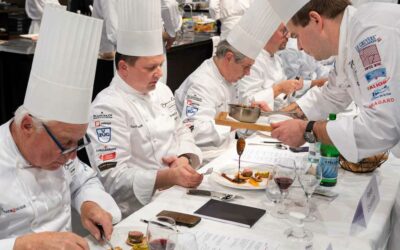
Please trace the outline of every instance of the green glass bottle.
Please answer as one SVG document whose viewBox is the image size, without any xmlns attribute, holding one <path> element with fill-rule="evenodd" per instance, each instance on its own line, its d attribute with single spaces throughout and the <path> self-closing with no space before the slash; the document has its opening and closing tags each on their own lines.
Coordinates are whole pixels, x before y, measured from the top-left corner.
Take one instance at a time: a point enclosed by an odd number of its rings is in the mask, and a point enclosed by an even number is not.
<svg viewBox="0 0 400 250">
<path fill-rule="evenodd" d="M 322 172 L 322 179 L 320 185 L 323 186 L 331 187 L 336 185 L 337 181 L 338 172 L 339 166 L 339 152 L 335 146 L 333 145 L 325 144 L 321 144 L 320 152 L 321 156 L 320 158 L 319 165 L 321 166 Z M 329 116 L 329 120 L 331 121 L 336 120 L 336 114 L 330 114 Z"/>
</svg>

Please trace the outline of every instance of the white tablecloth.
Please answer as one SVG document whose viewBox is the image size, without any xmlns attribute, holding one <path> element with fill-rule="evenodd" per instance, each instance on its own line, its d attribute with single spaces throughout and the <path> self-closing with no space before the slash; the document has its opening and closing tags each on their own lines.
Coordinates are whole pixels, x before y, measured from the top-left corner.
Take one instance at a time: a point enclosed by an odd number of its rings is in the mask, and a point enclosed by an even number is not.
<svg viewBox="0 0 400 250">
<path fill-rule="evenodd" d="M 317 205 L 315 213 L 320 218 L 316 221 L 304 225 L 314 233 L 313 249 L 329 249 L 329 245 L 334 249 L 385 249 L 391 232 L 391 228 L 397 228 L 397 234 L 390 240 L 389 249 L 400 249 L 399 227 L 398 223 L 392 226 L 392 222 L 398 222 L 400 211 L 400 198 L 395 206 L 399 185 L 399 176 L 400 160 L 395 158 L 391 155 L 389 159 L 382 167 L 371 174 L 355 174 L 343 170 L 339 171 L 338 184 L 332 189 L 340 194 L 335 200 L 329 201 L 316 197 L 312 198 Z M 283 235 L 284 230 L 292 226 L 291 222 L 286 219 L 276 219 L 267 213 L 250 229 L 204 219 L 196 226 L 191 229 L 180 227 L 180 231 L 206 231 L 218 233 L 224 233 L 234 236 L 242 237 L 248 235 L 255 236 L 279 244 L 278 249 L 301 249 L 300 245 L 289 242 Z M 138 227 L 144 228 L 147 226 L 139 219 L 151 219 L 162 210 L 172 210 L 191 214 L 209 200 L 207 197 L 193 196 L 187 195 L 184 188 L 174 187 L 155 194 L 153 201 L 118 224 L 115 228 Z M 355 210 L 361 196 L 370 180 L 372 174 L 377 174 L 379 182 L 380 201 L 366 228 L 356 233 L 351 233 L 350 229 Z M 224 187 L 218 184 L 210 178 L 205 178 L 203 182 L 199 188 L 240 194 L 245 199 L 238 199 L 232 202 L 267 209 L 267 199 L 263 190 L 241 190 Z M 233 156 L 234 146 L 230 151 L 206 165 L 199 171 L 204 172 L 212 166 L 215 171 L 225 166 L 238 163 Z M 264 146 L 248 145 L 245 150 L 249 150 L 253 147 L 268 147 Z M 96 250 L 95 243 L 90 240 L 91 248 Z"/>
</svg>

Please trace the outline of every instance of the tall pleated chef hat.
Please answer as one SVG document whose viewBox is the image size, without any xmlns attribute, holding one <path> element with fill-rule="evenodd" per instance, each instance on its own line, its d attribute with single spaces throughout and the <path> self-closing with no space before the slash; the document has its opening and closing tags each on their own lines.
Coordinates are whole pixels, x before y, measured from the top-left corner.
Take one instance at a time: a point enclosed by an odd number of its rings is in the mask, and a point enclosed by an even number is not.
<svg viewBox="0 0 400 250">
<path fill-rule="evenodd" d="M 310 1 L 308 0 L 268 0 L 269 3 L 272 8 L 277 15 L 278 15 L 280 19 L 283 23 L 287 24 L 294 15 L 303 7 Z"/>
<path fill-rule="evenodd" d="M 308 2 L 308 0 L 255 0 L 236 26 L 230 32 L 227 37 L 227 41 L 235 48 L 249 58 L 255 59 L 264 47 L 266 43 L 279 26 L 281 22 L 287 22 L 286 19 L 290 19 L 296 12 Z"/>
<path fill-rule="evenodd" d="M 135 56 L 154 56 L 163 54 L 162 30 L 163 31 L 161 16 L 161 5 L 160 0 L 118 0 L 118 21 L 117 44 L 117 52 L 124 55 Z"/>
<path fill-rule="evenodd" d="M 39 35 L 27 89 L 23 106 L 34 116 L 48 120 L 53 120 L 73 124 L 83 124 L 88 123 L 89 113 L 89 109 L 91 101 L 102 27 L 102 21 L 98 19 L 72 13 L 60 8 L 49 5 L 46 5 L 43 16 Z"/>
</svg>

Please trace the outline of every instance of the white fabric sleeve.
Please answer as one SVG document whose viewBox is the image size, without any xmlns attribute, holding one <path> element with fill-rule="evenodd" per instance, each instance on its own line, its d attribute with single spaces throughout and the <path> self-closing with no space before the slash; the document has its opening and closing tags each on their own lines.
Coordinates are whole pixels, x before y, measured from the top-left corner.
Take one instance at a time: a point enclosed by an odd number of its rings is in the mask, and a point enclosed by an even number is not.
<svg viewBox="0 0 400 250">
<path fill-rule="evenodd" d="M 162 11 L 161 9 L 162 18 L 164 22 L 164 28 L 169 35 L 171 37 L 175 37 L 177 31 L 181 28 L 182 22 L 182 17 L 180 12 L 179 9 L 178 3 L 174 0 L 161 0 L 161 5 Z"/>
<path fill-rule="evenodd" d="M 65 166 L 69 171 L 72 177 L 72 181 L 70 185 L 71 191 L 71 196 L 72 206 L 80 213 L 81 206 L 84 202 L 88 201 L 92 201 L 96 203 L 101 207 L 112 215 L 112 220 L 113 224 L 118 223 L 121 219 L 121 212 L 118 206 L 110 195 L 104 191 L 104 189 L 100 181 L 96 176 L 96 173 L 88 166 L 82 162 L 77 158 L 76 158 Z"/>
<path fill-rule="evenodd" d="M 6 239 L 1 239 L 0 241 L 0 245 L 2 250 L 13 250 L 14 248 L 14 246 L 16 238 L 8 238 Z"/>
<path fill-rule="evenodd" d="M 336 74 L 332 71 L 329 76 L 329 80 L 324 86 L 311 88 L 307 93 L 298 100 L 296 102 L 301 109 L 309 120 L 326 120 L 330 113 L 338 113 L 346 109 L 351 102 L 352 102 L 352 98 L 344 87 L 340 86 L 336 82 Z"/>
<path fill-rule="evenodd" d="M 366 39 L 376 36 L 382 38 L 382 42 L 377 41 L 371 45 L 376 47 L 363 46 L 359 52 L 352 46 L 351 54 L 357 73 L 358 89 L 361 100 L 360 108 L 360 114 L 354 118 L 341 119 L 334 122 L 329 122 L 327 128 L 327 132 L 334 144 L 346 159 L 353 162 L 357 162 L 362 159 L 388 150 L 398 144 L 400 139 L 399 129 L 400 125 L 399 107 L 400 93 L 400 89 L 398 85 L 400 81 L 400 74 L 398 74 L 398 68 L 400 64 L 400 51 L 392 49 L 400 43 L 398 32 L 393 32 L 393 28 L 375 27 L 366 29 L 362 29 L 362 24 L 358 24 L 363 31 L 358 34 L 353 34 L 354 38 L 350 41 L 354 44 L 359 44 Z M 380 65 L 371 69 L 364 67 L 369 63 L 372 55 L 375 63 L 378 57 L 380 60 Z M 362 60 L 361 55 L 368 52 L 369 57 Z"/>
<path fill-rule="evenodd" d="M 118 19 L 117 8 L 117 4 L 116 0 L 101 0 L 102 2 L 102 6 L 104 6 L 104 10 L 103 11 L 105 12 L 103 18 L 105 23 L 107 38 L 112 44 L 116 45 L 117 43 L 117 31 Z"/>
<path fill-rule="evenodd" d="M 213 146 L 218 147 L 222 145 L 230 136 L 230 127 L 226 126 L 216 125 L 214 119 L 217 113 L 216 106 L 217 108 L 217 101 L 212 98 L 210 94 L 212 90 L 204 88 L 204 86 L 200 84 L 193 83 L 190 88 L 189 88 L 185 97 L 184 105 L 182 113 L 182 120 L 193 124 L 193 128 L 192 132 L 194 136 L 197 145 L 202 146 Z M 187 109 L 197 109 L 193 115 L 189 115 Z M 187 96 L 196 96 L 196 100 L 191 99 Z M 193 104 L 188 106 L 188 101 Z"/>
<path fill-rule="evenodd" d="M 157 174 L 157 170 L 144 170 L 135 164 L 135 160 L 132 156 L 131 151 L 131 145 L 130 130 L 128 120 L 131 116 L 123 110 L 124 105 L 123 101 L 117 98 L 112 98 L 112 105 L 108 102 L 110 99 L 106 100 L 106 103 L 93 103 L 91 109 L 91 119 L 93 118 L 93 114 L 112 114 L 112 118 L 104 121 L 111 123 L 107 125 L 111 130 L 112 135 L 109 142 L 105 143 L 99 141 L 96 132 L 95 121 L 92 119 L 89 124 L 88 133 L 92 141 L 88 153 L 92 166 L 96 168 L 101 177 L 103 183 L 106 189 L 114 198 L 121 207 L 121 202 L 129 203 L 133 206 L 136 199 L 143 205 L 149 203 L 154 192 L 154 188 Z M 104 152 L 105 148 L 111 151 Z M 110 157 L 100 157 L 106 155 Z"/>
<path fill-rule="evenodd" d="M 197 168 L 201 165 L 202 161 L 202 153 L 200 149 L 195 145 L 195 143 L 193 135 L 188 127 L 184 125 L 181 119 L 178 119 L 177 136 L 179 145 L 178 150 L 178 156 L 183 154 L 187 154 L 189 155 L 192 162 L 192 166 L 193 168 Z"/>
<path fill-rule="evenodd" d="M 211 18 L 216 19 L 214 20 L 219 20 L 221 18 L 220 7 L 220 0 L 210 0 L 209 3 L 209 11 Z"/>
</svg>

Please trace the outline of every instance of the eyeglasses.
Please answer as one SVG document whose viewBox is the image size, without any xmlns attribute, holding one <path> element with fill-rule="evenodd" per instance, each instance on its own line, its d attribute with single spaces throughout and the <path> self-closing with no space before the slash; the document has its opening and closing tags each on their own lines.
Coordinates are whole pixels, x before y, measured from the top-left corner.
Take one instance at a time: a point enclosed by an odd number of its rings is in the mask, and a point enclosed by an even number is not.
<svg viewBox="0 0 400 250">
<path fill-rule="evenodd" d="M 62 145 L 52 133 L 48 127 L 43 123 L 42 124 L 42 125 L 47 133 L 54 142 L 58 147 L 61 151 L 61 154 L 64 155 L 68 154 L 72 152 L 78 151 L 82 149 L 91 143 L 89 136 L 86 133 L 83 139 L 82 137 L 78 142 L 76 147 L 71 148 L 67 149 L 62 146 Z"/>
</svg>

